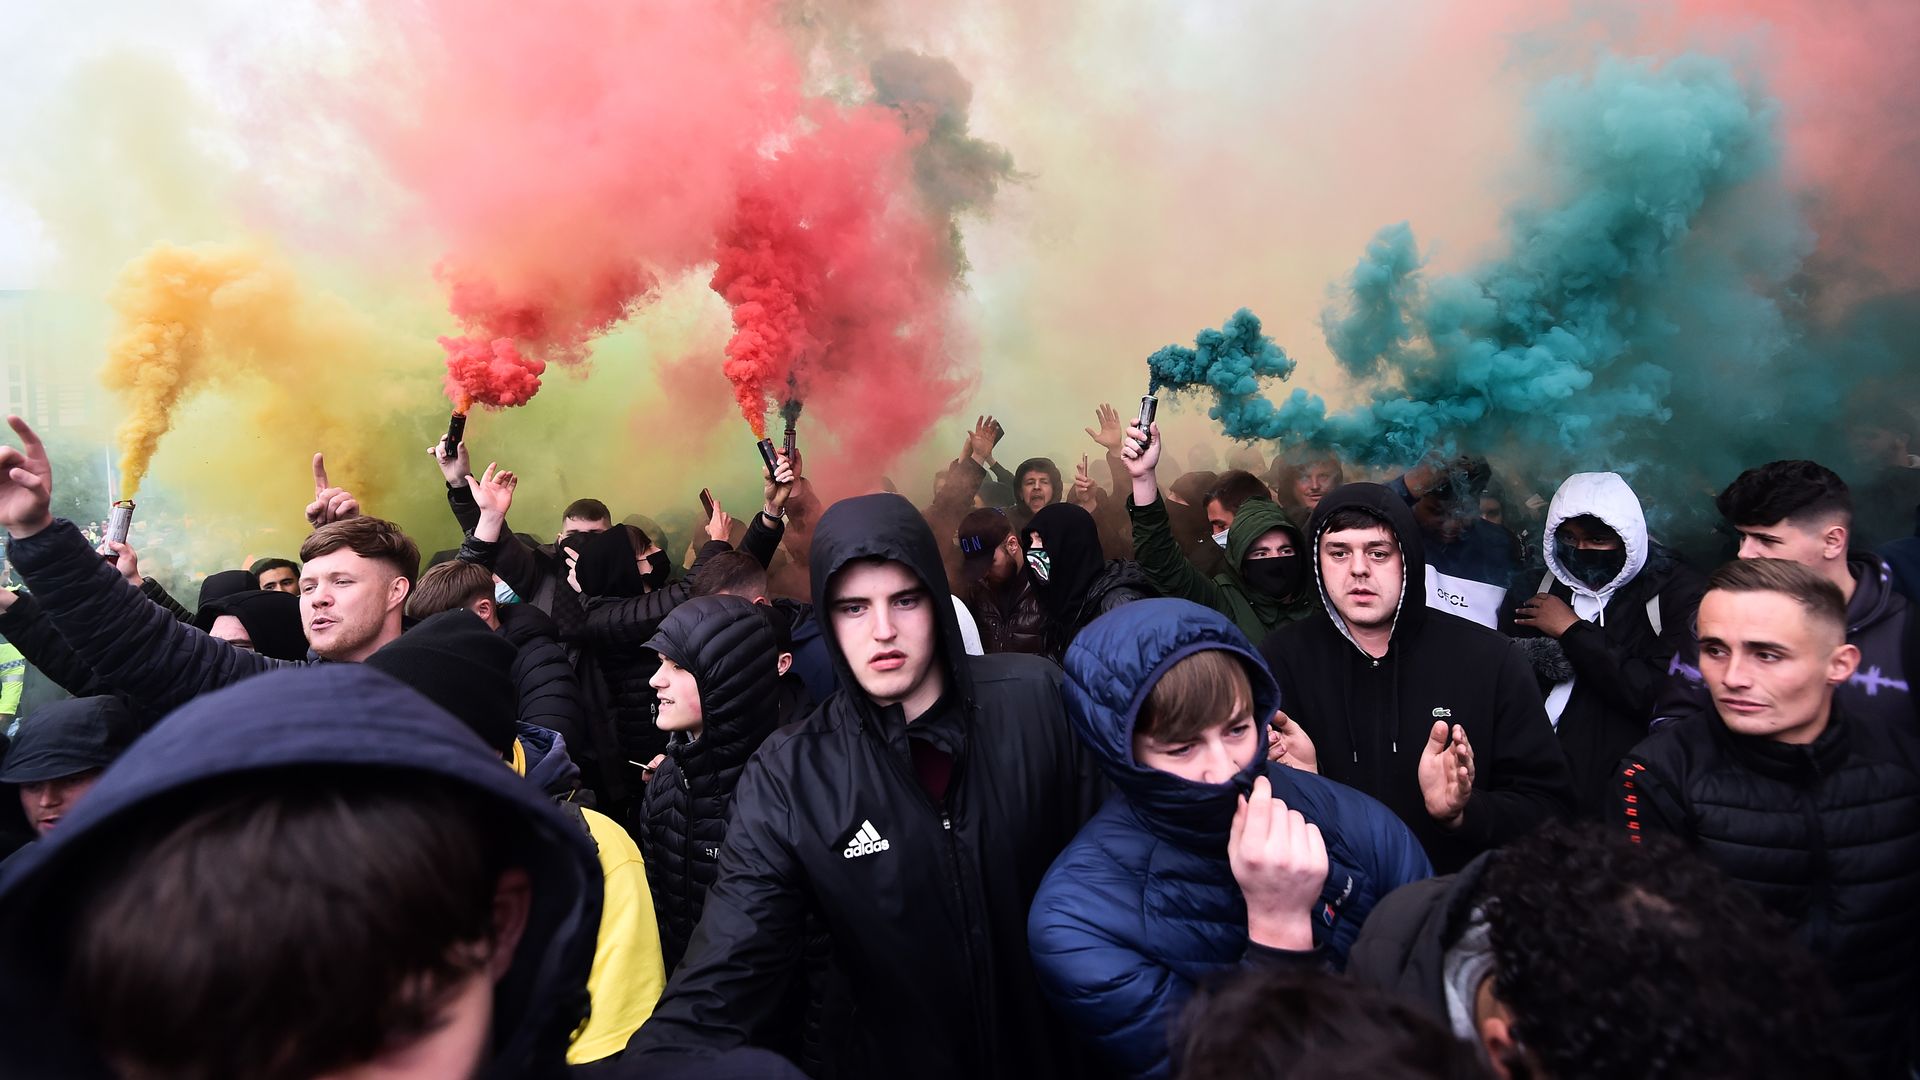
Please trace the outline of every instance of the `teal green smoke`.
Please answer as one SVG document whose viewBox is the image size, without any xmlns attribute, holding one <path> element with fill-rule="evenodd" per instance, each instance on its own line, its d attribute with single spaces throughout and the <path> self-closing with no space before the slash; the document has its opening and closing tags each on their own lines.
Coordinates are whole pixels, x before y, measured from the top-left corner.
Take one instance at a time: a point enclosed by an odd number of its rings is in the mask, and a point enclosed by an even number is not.
<svg viewBox="0 0 1920 1080">
<path fill-rule="evenodd" d="M 1211 394 L 1211 413 L 1231 437 L 1311 444 L 1367 466 L 1407 464 L 1428 451 L 1520 445 L 1593 469 L 1624 452 L 1637 436 L 1676 417 L 1676 363 L 1771 363 L 1793 343 L 1778 297 L 1811 238 L 1790 212 L 1751 226 L 1777 236 L 1764 242 L 1726 237 L 1748 227 L 1720 212 L 1746 187 L 1777 172 L 1776 108 L 1718 59 L 1690 54 L 1667 62 L 1606 60 L 1588 77 L 1562 77 L 1542 87 L 1534 102 L 1531 144 L 1546 169 L 1545 195 L 1505 216 L 1506 256 L 1463 275 L 1427 279 L 1411 228 L 1399 223 L 1378 232 L 1323 321 L 1326 340 L 1345 372 L 1358 380 L 1364 399 L 1349 410 L 1330 411 L 1322 397 L 1299 390 L 1277 404 L 1259 392 L 1262 378 L 1286 378 L 1293 366 L 1244 311 L 1220 331 L 1205 331 L 1199 350 L 1163 349 L 1149 360 L 1156 385 Z M 1715 308 L 1744 311 L 1742 338 L 1711 343 L 1718 356 L 1675 356 L 1674 346 L 1711 321 Z"/>
</svg>

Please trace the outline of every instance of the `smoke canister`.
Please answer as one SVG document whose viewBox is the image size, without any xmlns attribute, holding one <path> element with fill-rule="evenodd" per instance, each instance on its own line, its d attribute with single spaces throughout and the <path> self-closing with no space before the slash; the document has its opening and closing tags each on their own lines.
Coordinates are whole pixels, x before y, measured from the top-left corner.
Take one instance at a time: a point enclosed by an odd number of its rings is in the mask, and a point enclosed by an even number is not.
<svg viewBox="0 0 1920 1080">
<path fill-rule="evenodd" d="M 1141 446 L 1142 451 L 1152 442 L 1151 426 L 1154 422 L 1157 412 L 1157 397 L 1150 395 L 1142 396 L 1138 420 L 1138 425 L 1146 439 Z"/>
<path fill-rule="evenodd" d="M 772 440 L 763 438 L 757 442 L 757 447 L 766 467 L 768 477 L 772 477 L 776 473 L 779 463 L 775 446 Z"/>
<path fill-rule="evenodd" d="M 463 437 L 467 418 L 465 412 L 452 412 L 446 435 L 442 445 L 442 457 L 450 459 L 456 455 Z"/>
<path fill-rule="evenodd" d="M 132 500 L 120 500 L 111 504 L 110 515 L 103 541 L 110 543 L 126 543 L 130 530 L 135 504 Z"/>
</svg>

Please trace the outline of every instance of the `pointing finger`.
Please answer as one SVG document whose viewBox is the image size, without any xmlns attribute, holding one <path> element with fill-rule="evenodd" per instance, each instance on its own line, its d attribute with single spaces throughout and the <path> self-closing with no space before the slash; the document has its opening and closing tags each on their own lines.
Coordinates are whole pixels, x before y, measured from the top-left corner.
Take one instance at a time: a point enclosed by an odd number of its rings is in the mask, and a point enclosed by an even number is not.
<svg viewBox="0 0 1920 1080">
<path fill-rule="evenodd" d="M 23 418 L 16 416 L 8 416 L 8 423 L 21 441 L 23 447 L 30 456 L 45 456 L 44 445 L 41 439 L 28 423 Z"/>
</svg>

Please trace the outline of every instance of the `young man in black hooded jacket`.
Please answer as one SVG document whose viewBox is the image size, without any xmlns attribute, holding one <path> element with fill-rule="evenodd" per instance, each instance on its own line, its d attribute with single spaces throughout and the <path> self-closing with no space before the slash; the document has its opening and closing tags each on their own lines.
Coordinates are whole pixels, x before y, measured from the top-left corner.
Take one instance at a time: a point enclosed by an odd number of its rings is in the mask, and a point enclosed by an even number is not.
<svg viewBox="0 0 1920 1080">
<path fill-rule="evenodd" d="M 1531 671 L 1515 645 L 1502 634 L 1423 604 L 1424 544 L 1409 507 L 1392 490 L 1376 484 L 1348 484 L 1322 500 L 1309 522 L 1310 546 L 1324 611 L 1275 631 L 1261 648 L 1281 687 L 1286 713 L 1312 741 L 1321 774 L 1370 794 L 1395 810 L 1420 839 L 1437 871 L 1445 872 L 1571 808 L 1571 779 Z"/>
<path fill-rule="evenodd" d="M 774 1024 L 802 952 L 809 911 L 824 920 L 853 998 L 853 1017 L 825 1035 L 845 1076 L 1076 1076 L 1079 1052 L 1042 1004 L 1024 932 L 1029 906 L 1043 874 L 1099 802 L 1099 782 L 1065 722 L 1058 669 L 1033 656 L 964 656 L 938 545 L 918 511 L 898 495 L 878 494 L 842 501 L 821 517 L 809 560 L 842 689 L 802 722 L 775 733 L 749 761 L 739 783 L 716 878 L 684 958 L 652 1017 L 629 1045 L 629 1058 L 680 1047 L 726 1048 L 760 1041 Z"/>
</svg>

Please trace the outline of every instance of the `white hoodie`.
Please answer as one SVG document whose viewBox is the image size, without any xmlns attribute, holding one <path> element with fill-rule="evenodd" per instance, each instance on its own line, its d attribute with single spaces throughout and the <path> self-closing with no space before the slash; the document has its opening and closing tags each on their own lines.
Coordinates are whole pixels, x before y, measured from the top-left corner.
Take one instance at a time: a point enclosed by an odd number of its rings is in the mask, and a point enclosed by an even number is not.
<svg viewBox="0 0 1920 1080">
<path fill-rule="evenodd" d="M 1649 555 L 1650 541 L 1642 505 L 1625 480 L 1614 472 L 1572 474 L 1558 489 L 1550 505 L 1543 541 L 1543 557 L 1552 577 L 1571 589 L 1573 610 L 1579 618 L 1605 626 L 1605 609 L 1614 593 L 1632 581 L 1644 567 Z M 1618 576 L 1597 590 L 1589 587 L 1565 569 L 1557 550 L 1556 537 L 1561 525 L 1572 518 L 1591 515 L 1611 527 L 1622 539 L 1627 558 Z M 1556 726 L 1571 696 L 1574 679 L 1555 685 L 1547 696 L 1547 712 Z M 1551 582 L 1543 579 L 1539 591 L 1546 592 Z"/>
</svg>

